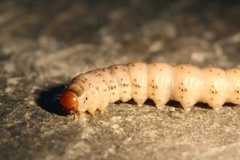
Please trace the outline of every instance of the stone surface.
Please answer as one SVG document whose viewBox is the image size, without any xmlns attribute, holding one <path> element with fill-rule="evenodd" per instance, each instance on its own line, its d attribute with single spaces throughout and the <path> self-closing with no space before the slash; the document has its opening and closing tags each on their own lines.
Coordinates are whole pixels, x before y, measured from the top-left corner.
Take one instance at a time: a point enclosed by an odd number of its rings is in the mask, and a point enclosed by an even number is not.
<svg viewBox="0 0 240 160">
<path fill-rule="evenodd" d="M 218 111 L 214 111 L 200 103 L 189 112 L 183 111 L 177 103 L 169 103 L 168 107 L 161 111 L 148 103 L 142 107 L 138 107 L 133 103 L 119 103 L 109 105 L 107 112 L 103 114 L 98 114 L 94 117 L 87 115 L 81 118 L 66 114 L 59 105 L 58 98 L 65 85 L 77 74 L 99 67 L 103 67 L 115 63 L 125 63 L 135 60 L 139 60 L 147 62 L 156 61 L 164 61 L 171 64 L 184 63 L 191 63 L 199 66 L 212 65 L 225 68 L 238 66 L 240 57 L 240 4 L 238 0 L 208 2 L 199 0 L 144 1 L 132 0 L 113 1 L 81 0 L 64 1 L 58 0 L 49 1 L 13 0 L 1 0 L 0 5 L 0 142 L 0 159 L 44 159 L 48 160 L 57 159 L 171 159 L 193 159 L 197 160 L 206 159 L 240 159 L 240 107 L 227 105 Z"/>
</svg>

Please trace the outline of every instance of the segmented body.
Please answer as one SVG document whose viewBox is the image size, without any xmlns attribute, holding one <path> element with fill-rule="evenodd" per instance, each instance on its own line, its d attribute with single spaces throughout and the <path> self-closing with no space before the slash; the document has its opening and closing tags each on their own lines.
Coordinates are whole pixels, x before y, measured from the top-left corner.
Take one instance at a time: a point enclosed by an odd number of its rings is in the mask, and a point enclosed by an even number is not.
<svg viewBox="0 0 240 160">
<path fill-rule="evenodd" d="M 147 64 L 142 62 L 133 62 L 125 65 L 121 64 L 113 65 L 106 68 L 102 68 L 90 71 L 75 77 L 61 95 L 60 102 L 65 109 L 82 113 L 87 111 L 93 115 L 94 115 L 96 110 L 103 112 L 109 104 L 118 101 L 126 102 L 132 99 L 140 106 L 148 99 L 152 99 L 158 108 L 165 105 L 168 101 L 173 100 L 180 102 L 182 106 L 185 110 L 189 110 L 192 106 L 198 102 L 206 103 L 212 108 L 217 110 L 226 102 L 230 102 L 236 104 L 240 104 L 240 69 L 234 68 L 225 70 L 215 67 L 207 67 L 201 68 L 188 64 L 182 64 L 174 66 L 161 62 L 156 62 Z"/>
</svg>

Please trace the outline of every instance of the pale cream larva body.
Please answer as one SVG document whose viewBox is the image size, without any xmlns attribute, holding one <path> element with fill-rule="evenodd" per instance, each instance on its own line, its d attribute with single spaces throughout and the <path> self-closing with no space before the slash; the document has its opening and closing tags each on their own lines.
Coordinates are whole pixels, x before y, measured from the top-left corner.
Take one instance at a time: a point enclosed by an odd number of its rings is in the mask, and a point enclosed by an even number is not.
<svg viewBox="0 0 240 160">
<path fill-rule="evenodd" d="M 185 110 L 189 110 L 192 106 L 198 102 L 206 103 L 211 107 L 216 110 L 226 102 L 230 102 L 236 104 L 240 104 L 240 69 L 236 68 L 224 70 L 216 67 L 209 67 L 201 68 L 188 64 L 182 64 L 174 66 L 161 62 L 156 62 L 147 64 L 142 62 L 133 62 L 126 65 L 121 64 L 95 70 L 76 76 L 64 91 L 61 96 L 60 101 L 63 107 L 68 110 L 83 113 L 87 111 L 93 115 L 94 115 L 96 110 L 103 112 L 109 104 L 118 101 L 126 102 L 132 99 L 140 106 L 148 99 L 152 99 L 158 108 L 163 107 L 168 101 L 173 100 L 180 102 L 182 106 Z"/>
</svg>

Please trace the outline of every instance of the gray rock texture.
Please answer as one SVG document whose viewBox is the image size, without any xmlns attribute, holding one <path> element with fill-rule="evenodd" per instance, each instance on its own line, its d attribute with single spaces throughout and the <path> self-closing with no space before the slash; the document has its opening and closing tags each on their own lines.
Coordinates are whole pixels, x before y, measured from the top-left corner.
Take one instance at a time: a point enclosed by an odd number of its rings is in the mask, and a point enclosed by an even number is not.
<svg viewBox="0 0 240 160">
<path fill-rule="evenodd" d="M 240 58 L 240 2 L 236 0 L 205 1 L 199 0 L 158 0 L 123 0 L 119 1 L 77 0 L 68 1 L 58 0 L 44 1 L 22 0 L 0 0 L 0 160 L 16 160 L 20 159 L 49 160 L 61 159 L 68 160 L 83 159 L 87 160 L 106 159 L 132 159 L 145 160 L 149 159 L 170 160 L 207 160 L 223 159 L 222 160 L 240 159 L 240 107 L 228 103 L 220 111 L 214 111 L 203 104 L 196 104 L 189 113 L 180 108 L 178 103 L 171 102 L 161 112 L 150 103 L 140 107 L 133 103 L 118 103 L 109 105 L 106 113 L 93 116 L 77 117 L 73 115 L 69 115 L 61 109 L 58 99 L 60 93 L 73 77 L 80 73 L 99 67 L 105 67 L 115 63 L 127 63 L 131 61 L 163 61 L 171 64 L 188 63 L 200 66 L 212 65 L 224 68 L 238 67 Z"/>
</svg>

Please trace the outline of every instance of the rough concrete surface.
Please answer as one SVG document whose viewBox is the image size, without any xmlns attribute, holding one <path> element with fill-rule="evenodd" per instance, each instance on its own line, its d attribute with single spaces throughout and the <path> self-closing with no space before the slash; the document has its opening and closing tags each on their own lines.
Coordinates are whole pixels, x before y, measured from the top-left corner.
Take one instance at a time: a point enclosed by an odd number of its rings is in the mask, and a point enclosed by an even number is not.
<svg viewBox="0 0 240 160">
<path fill-rule="evenodd" d="M 144 160 L 148 159 L 171 160 L 177 159 L 182 160 L 222 159 L 223 160 L 240 159 L 240 107 L 228 103 L 220 111 L 214 111 L 203 104 L 196 104 L 189 113 L 180 108 L 178 103 L 170 102 L 166 108 L 161 111 L 155 108 L 150 101 L 142 107 L 138 107 L 133 103 L 118 103 L 109 105 L 106 113 L 93 116 L 77 117 L 73 115 L 67 115 L 59 105 L 58 98 L 65 85 L 77 74 L 99 67 L 105 67 L 114 63 L 125 63 L 135 60 L 148 62 L 155 61 L 163 61 L 172 64 L 189 63 L 201 66 L 212 65 L 224 68 L 239 66 L 240 52 L 240 3 L 236 0 L 203 1 L 199 0 L 164 0 L 160 1 L 126 0 L 116 1 L 106 0 L 102 1 L 94 0 L 58 0 L 44 1 L 22 0 L 0 0 L 0 156 L 0 160 L 17 159 L 27 159 L 46 160 L 65 159 L 69 160 L 80 159 L 92 160 L 99 159 L 133 159 Z"/>
</svg>

